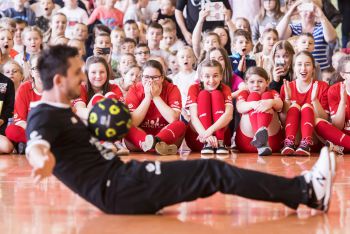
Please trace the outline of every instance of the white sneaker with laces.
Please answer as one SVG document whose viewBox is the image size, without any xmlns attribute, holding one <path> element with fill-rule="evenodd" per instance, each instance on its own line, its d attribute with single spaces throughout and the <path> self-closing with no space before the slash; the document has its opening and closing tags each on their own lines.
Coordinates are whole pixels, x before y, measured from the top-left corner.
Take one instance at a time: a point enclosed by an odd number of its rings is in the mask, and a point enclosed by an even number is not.
<svg viewBox="0 0 350 234">
<path fill-rule="evenodd" d="M 304 174 L 305 181 L 306 181 L 309 187 L 309 200 L 307 204 L 309 207 L 317 209 L 326 212 L 328 212 L 331 195 L 332 189 L 332 172 L 330 154 L 327 147 L 323 147 L 321 151 L 319 158 L 314 165 L 312 169 Z"/>
<path fill-rule="evenodd" d="M 153 135 L 146 135 L 145 140 L 142 142 L 140 142 L 140 146 L 143 151 L 146 152 L 152 149 L 155 143 L 155 139 Z"/>
</svg>

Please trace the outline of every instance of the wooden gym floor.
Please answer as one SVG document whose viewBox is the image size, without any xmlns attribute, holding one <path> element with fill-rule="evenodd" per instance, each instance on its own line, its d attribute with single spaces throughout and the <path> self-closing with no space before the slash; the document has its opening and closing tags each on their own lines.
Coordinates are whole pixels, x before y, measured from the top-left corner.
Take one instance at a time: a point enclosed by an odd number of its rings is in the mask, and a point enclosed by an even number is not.
<svg viewBox="0 0 350 234">
<path fill-rule="evenodd" d="M 350 233 L 350 158 L 346 156 L 337 156 L 337 176 L 334 186 L 330 210 L 327 215 L 316 212 L 304 206 L 300 206 L 298 210 L 294 211 L 279 204 L 254 201 L 230 195 L 216 194 L 209 198 L 197 200 L 193 202 L 179 204 L 164 209 L 160 215 L 142 215 L 134 216 L 108 215 L 104 214 L 69 190 L 53 176 L 38 185 L 34 185 L 29 175 L 31 170 L 24 156 L 10 155 L 0 155 L 0 233 L 26 233 L 33 234 L 62 233 L 66 234 L 81 233 L 90 233 L 94 234 L 103 233 L 146 233 L 150 234 L 167 233 L 198 233 L 202 234 L 231 233 L 291 233 L 295 234 L 308 233 L 326 234 L 331 233 Z M 232 153 L 225 161 L 238 166 L 290 177 L 300 174 L 303 170 L 310 169 L 317 158 L 317 154 L 309 158 L 297 157 L 282 157 L 278 155 L 263 158 L 253 154 L 236 154 Z M 135 154 L 122 158 L 127 161 L 131 159 L 146 160 L 189 160 L 199 158 L 199 154 L 159 157 L 143 154 Z"/>
</svg>

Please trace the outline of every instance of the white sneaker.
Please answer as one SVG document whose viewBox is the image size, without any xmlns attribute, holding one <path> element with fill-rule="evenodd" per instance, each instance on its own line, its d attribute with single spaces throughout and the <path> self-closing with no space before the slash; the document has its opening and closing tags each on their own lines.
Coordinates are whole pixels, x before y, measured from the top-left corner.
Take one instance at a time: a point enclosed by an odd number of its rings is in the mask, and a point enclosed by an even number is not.
<svg viewBox="0 0 350 234">
<path fill-rule="evenodd" d="M 327 147 L 323 147 L 320 154 L 319 158 L 311 170 L 305 173 L 304 177 L 309 187 L 309 200 L 307 204 L 309 207 L 317 209 L 326 212 L 328 211 L 332 189 L 332 176 L 331 165 L 330 154 Z"/>
<path fill-rule="evenodd" d="M 130 153 L 130 151 L 123 145 L 121 141 L 116 141 L 114 144 L 117 149 L 117 155 L 121 155 L 119 156 L 125 155 L 129 155 Z"/>
<path fill-rule="evenodd" d="M 145 137 L 145 141 L 141 142 L 140 144 L 140 148 L 145 152 L 146 152 L 152 149 L 154 145 L 155 141 L 155 139 L 153 135 L 148 135 Z"/>
</svg>

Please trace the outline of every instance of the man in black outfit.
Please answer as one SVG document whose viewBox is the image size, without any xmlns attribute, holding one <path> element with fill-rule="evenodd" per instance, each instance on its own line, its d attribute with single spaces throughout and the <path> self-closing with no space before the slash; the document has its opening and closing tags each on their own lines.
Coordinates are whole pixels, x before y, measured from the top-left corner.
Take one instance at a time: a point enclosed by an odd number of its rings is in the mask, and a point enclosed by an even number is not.
<svg viewBox="0 0 350 234">
<path fill-rule="evenodd" d="M 289 178 L 238 168 L 218 160 L 196 160 L 167 162 L 151 161 L 139 162 L 134 160 L 124 163 L 112 152 L 104 148 L 97 139 L 92 136 L 78 116 L 73 113 L 70 106 L 71 99 L 78 97 L 80 92 L 80 85 L 84 78 L 81 61 L 75 48 L 59 45 L 44 51 L 38 65 L 44 89 L 41 101 L 33 104 L 28 118 L 27 133 L 28 140 L 26 154 L 29 161 L 33 168 L 33 177 L 38 181 L 53 174 L 71 189 L 106 213 L 117 214 L 145 214 L 154 213 L 166 206 L 185 201 L 191 201 L 201 197 L 207 197 L 219 191 L 226 194 L 235 194 L 247 198 L 275 202 L 281 202 L 289 207 L 296 209 L 300 203 L 324 211 L 328 210 L 332 184 L 332 179 L 335 169 L 334 158 L 329 155 L 327 147 L 323 149 L 319 158 L 312 170 L 301 176 Z"/>
</svg>

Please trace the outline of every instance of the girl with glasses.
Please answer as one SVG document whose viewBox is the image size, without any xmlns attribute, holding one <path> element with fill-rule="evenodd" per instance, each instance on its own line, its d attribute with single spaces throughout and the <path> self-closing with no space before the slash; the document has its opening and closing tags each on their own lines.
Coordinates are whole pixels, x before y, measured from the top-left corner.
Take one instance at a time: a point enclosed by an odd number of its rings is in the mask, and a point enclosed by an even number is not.
<svg viewBox="0 0 350 234">
<path fill-rule="evenodd" d="M 170 83 L 165 79 L 165 75 L 163 67 L 160 62 L 153 60 L 148 60 L 144 66 L 141 81 L 131 86 L 126 97 L 126 102 L 131 113 L 133 126 L 125 138 L 127 147 L 132 151 L 156 151 L 157 154 L 164 155 L 168 155 L 177 154 L 177 150 L 181 143 L 186 129 L 185 124 L 179 120 L 181 112 L 181 95 L 179 89 L 174 84 Z"/>
</svg>

